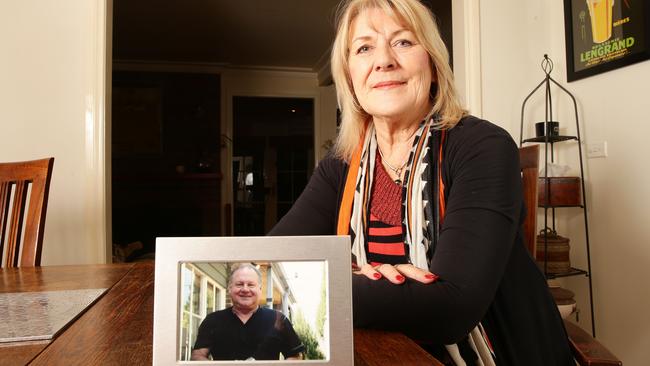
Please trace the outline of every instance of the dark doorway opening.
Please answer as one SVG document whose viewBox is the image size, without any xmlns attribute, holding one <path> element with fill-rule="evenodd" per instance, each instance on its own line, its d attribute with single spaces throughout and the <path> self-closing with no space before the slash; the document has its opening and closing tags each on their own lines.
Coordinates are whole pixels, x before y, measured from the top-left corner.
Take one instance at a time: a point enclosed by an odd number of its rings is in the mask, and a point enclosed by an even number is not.
<svg viewBox="0 0 650 366">
<path fill-rule="evenodd" d="M 116 260 L 131 260 L 154 252 L 155 237 L 166 236 L 215 236 L 220 234 L 221 177 L 220 160 L 220 75 L 118 71 L 113 73 L 112 145 L 112 233 Z"/>
<path fill-rule="evenodd" d="M 234 232 L 235 236 L 264 235 L 287 212 L 303 190 L 314 168 L 314 99 L 298 98 L 243 97 L 233 97 L 233 191 L 234 213 Z"/>
<path fill-rule="evenodd" d="M 112 132 L 113 146 L 112 167 L 112 234 L 118 248 L 141 240 L 143 249 L 128 256 L 135 259 L 140 253 L 153 251 L 154 237 L 165 235 L 231 235 L 231 224 L 237 235 L 263 235 L 288 209 L 302 189 L 313 169 L 314 161 L 313 117 L 314 103 L 309 99 L 297 99 L 310 104 L 309 122 L 294 125 L 300 128 L 266 140 L 257 132 L 244 131 L 238 134 L 239 122 L 234 125 L 234 156 L 242 159 L 233 159 L 235 171 L 245 170 L 245 156 L 252 156 L 253 183 L 250 187 L 250 201 L 237 200 L 237 188 L 224 195 L 226 202 L 233 202 L 233 206 L 220 207 L 221 172 L 233 167 L 219 167 L 218 151 L 220 142 L 228 144 L 229 136 L 221 137 L 218 125 L 220 112 L 219 76 L 193 73 L 199 70 L 207 70 L 216 65 L 279 67 L 319 69 L 313 62 L 325 51 L 333 36 L 332 25 L 308 20 L 309 27 L 297 20 L 298 28 L 313 36 L 303 37 L 309 43 L 291 43 L 290 52 L 276 52 L 288 43 L 276 34 L 249 30 L 254 25 L 285 28 L 283 23 L 267 24 L 267 20 L 277 19 L 274 14 L 289 14 L 290 19 L 304 19 L 311 14 L 322 20 L 324 14 L 331 14 L 338 1 L 313 2 L 328 9 L 295 7 L 289 1 L 261 8 L 260 12 L 240 11 L 247 5 L 233 2 L 164 2 L 115 0 L 113 6 L 113 70 L 144 70 L 148 72 L 114 71 Z M 451 53 L 451 0 L 423 0 L 436 14 L 443 38 Z M 274 150 L 277 164 L 275 175 L 265 174 L 265 155 L 256 144 L 269 145 L 269 151 Z M 266 46 L 251 53 L 249 45 L 251 35 Z M 192 115 L 213 118 L 214 124 L 192 120 Z M 220 212 L 225 212 L 225 226 L 220 227 Z M 184 70 L 184 73 L 167 73 L 160 70 Z M 323 44 L 322 49 L 313 50 L 312 44 Z M 279 101 L 286 98 L 253 98 Z M 260 203 L 269 205 L 262 211 L 258 207 Z M 233 226 L 230 212 L 236 213 Z M 270 121 L 268 113 L 261 121 Z M 237 187 L 237 173 L 232 182 Z M 245 221 L 248 216 L 253 223 L 249 225 Z M 268 128 L 271 135 L 279 132 Z"/>
</svg>

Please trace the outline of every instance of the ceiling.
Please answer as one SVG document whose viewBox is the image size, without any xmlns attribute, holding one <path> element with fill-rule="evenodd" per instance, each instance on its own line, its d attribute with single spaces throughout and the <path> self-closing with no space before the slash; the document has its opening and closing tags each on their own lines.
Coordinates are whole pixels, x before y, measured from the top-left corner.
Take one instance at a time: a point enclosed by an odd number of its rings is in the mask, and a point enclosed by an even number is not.
<svg viewBox="0 0 650 366">
<path fill-rule="evenodd" d="M 113 0 L 113 60 L 120 62 L 142 62 L 205 63 L 230 67 L 239 67 L 282 69 L 298 71 L 328 72 L 329 62 L 329 51 L 334 38 L 334 21 L 336 8 L 340 0 Z M 451 54 L 452 38 L 451 15 L 451 0 L 422 0 L 436 15 L 442 36 Z"/>
<path fill-rule="evenodd" d="M 113 59 L 117 61 L 195 62 L 240 67 L 299 69 L 318 72 L 326 63 L 334 36 L 334 13 L 339 0 L 114 0 L 113 8 Z"/>
</svg>

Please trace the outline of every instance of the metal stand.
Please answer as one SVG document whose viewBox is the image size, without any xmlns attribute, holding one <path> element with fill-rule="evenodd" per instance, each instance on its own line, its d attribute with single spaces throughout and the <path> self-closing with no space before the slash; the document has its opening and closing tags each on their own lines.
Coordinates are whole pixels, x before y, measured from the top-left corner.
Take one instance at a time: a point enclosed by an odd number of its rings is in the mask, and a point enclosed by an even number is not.
<svg viewBox="0 0 650 366">
<path fill-rule="evenodd" d="M 542 69 L 545 73 L 545 77 L 532 91 L 525 99 L 522 105 L 521 114 L 520 139 L 520 147 L 525 143 L 544 143 L 544 175 L 547 201 L 544 206 L 544 227 L 548 228 L 548 210 L 551 209 L 551 213 L 552 229 L 555 230 L 555 210 L 557 206 L 552 206 L 550 200 L 550 179 L 548 175 L 548 171 L 549 153 L 550 155 L 550 162 L 554 162 L 554 144 L 559 142 L 576 140 L 578 144 L 579 159 L 580 165 L 580 174 L 582 194 L 582 205 L 578 206 L 583 209 L 587 260 L 587 271 L 572 267 L 570 272 L 561 275 L 549 274 L 547 270 L 547 259 L 548 245 L 547 230 L 544 231 L 544 246 L 545 250 L 544 267 L 544 271 L 547 278 L 553 278 L 580 275 L 584 274 L 588 279 L 590 310 L 591 314 L 592 334 L 595 339 L 596 335 L 595 320 L 594 310 L 592 286 L 592 273 L 590 255 L 590 248 L 588 224 L 586 195 L 585 191 L 584 172 L 580 131 L 577 104 L 574 96 L 566 89 L 554 80 L 550 75 L 553 69 L 553 61 L 545 54 L 541 64 Z M 549 136 L 547 127 L 552 117 L 551 82 L 570 97 L 573 103 L 575 115 L 576 136 Z M 534 95 L 543 85 L 545 88 L 545 105 L 544 136 L 535 138 L 523 139 L 524 114 L 526 104 L 532 95 Z"/>
</svg>

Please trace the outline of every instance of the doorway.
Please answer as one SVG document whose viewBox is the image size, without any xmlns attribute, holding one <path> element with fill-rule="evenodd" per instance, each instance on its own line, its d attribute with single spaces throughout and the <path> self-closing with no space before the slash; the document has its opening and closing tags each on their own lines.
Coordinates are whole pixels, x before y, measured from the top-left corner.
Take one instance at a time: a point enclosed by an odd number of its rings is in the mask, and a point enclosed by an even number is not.
<svg viewBox="0 0 650 366">
<path fill-rule="evenodd" d="M 216 236 L 221 234 L 221 170 L 219 156 L 221 149 L 219 141 L 220 131 L 220 76 L 215 74 L 199 74 L 118 71 L 113 73 L 112 136 L 112 234 L 116 261 L 128 261 L 152 256 L 155 248 L 155 238 L 163 236 Z"/>
<path fill-rule="evenodd" d="M 161 164 L 154 158 L 155 154 L 169 156 L 170 149 L 175 147 L 166 143 L 167 138 L 176 134 L 167 128 L 158 129 L 152 114 L 131 126 L 141 131 L 141 138 L 125 135 L 117 149 L 119 156 L 104 156 L 96 162 L 98 167 L 113 165 L 113 173 L 105 181 L 108 202 L 102 201 L 101 206 L 107 209 L 106 227 L 116 240 L 107 239 L 108 257 L 113 242 L 124 246 L 147 235 L 145 247 L 152 248 L 154 235 L 230 235 L 247 232 L 262 235 L 286 212 L 302 189 L 314 167 L 314 147 L 321 149 L 323 129 L 313 124 L 331 123 L 322 116 L 332 106 L 310 98 L 319 92 L 299 90 L 291 94 L 307 96 L 296 101 L 310 101 L 311 111 L 308 115 L 311 122 L 298 125 L 302 128 L 311 128 L 309 132 L 291 130 L 284 138 L 295 151 L 286 152 L 275 149 L 275 155 L 248 156 L 246 149 L 255 152 L 268 143 L 271 153 L 282 137 L 278 136 L 266 140 L 254 135 L 241 134 L 239 139 L 235 130 L 240 124 L 236 115 L 234 128 L 205 131 L 197 138 L 207 138 L 215 144 L 202 151 L 195 150 L 184 157 L 177 156 Z M 298 70 L 316 73 L 325 70 L 321 62 L 333 38 L 331 19 L 322 14 L 332 14 L 339 0 L 320 1 L 298 6 L 293 1 L 274 1 L 249 11 L 246 4 L 199 2 L 185 3 L 164 1 L 164 6 L 150 1 L 113 0 L 111 16 L 112 43 L 107 44 L 116 75 L 128 72 L 177 74 L 191 78 L 197 74 L 212 74 L 222 85 L 221 89 L 199 94 L 198 99 L 208 96 L 216 102 L 216 119 L 220 124 L 230 123 L 231 111 L 237 114 L 225 100 L 234 93 L 248 94 L 250 90 L 239 86 L 235 89 L 229 85 L 228 73 L 240 75 L 247 69 L 254 71 L 257 79 L 259 71 L 278 70 L 285 74 Z M 193 180 L 209 193 L 223 188 L 221 195 L 198 203 L 204 208 L 177 209 L 199 196 L 194 188 L 187 188 L 193 198 L 188 200 L 174 194 L 171 200 L 151 200 L 142 202 L 154 190 L 168 190 L 170 185 L 179 183 L 178 178 L 192 178 L 194 171 L 206 180 Z M 451 52 L 451 0 L 423 0 L 437 16 L 443 38 Z M 160 94 L 159 85 L 143 79 L 141 90 L 126 98 L 140 98 L 142 104 L 167 103 L 174 94 L 174 90 Z M 247 164 L 251 165 L 248 188 L 237 186 L 239 169 L 245 171 Z M 118 125 L 121 111 L 113 110 L 113 126 L 108 125 L 106 133 L 129 125 Z M 273 88 L 254 91 L 281 96 L 288 91 L 274 84 Z M 113 104 L 124 101 L 124 89 L 133 85 L 114 85 L 122 95 L 113 95 Z M 269 176 L 264 167 L 274 167 L 266 159 L 276 159 L 275 175 Z M 251 36 L 265 46 L 251 52 Z M 465 14 L 455 28 L 473 24 Z M 133 163 L 127 162 L 124 155 L 133 152 L 137 155 Z M 211 149 L 220 145 L 222 155 L 215 158 Z M 247 229 L 241 218 L 251 217 L 253 222 Z M 203 168 L 204 158 L 193 158 L 207 154 L 209 168 Z M 141 186 L 125 187 L 134 181 L 141 181 Z M 159 204 L 177 208 L 157 210 Z M 278 101 L 296 98 L 258 98 Z M 186 221 L 189 229 L 180 228 L 180 223 Z M 182 137 L 187 131 L 180 128 L 177 135 Z M 461 65 L 471 55 L 458 59 Z M 269 114 L 262 119 L 271 125 Z M 162 211 L 166 211 L 164 217 L 155 219 Z M 171 115 L 165 111 L 161 117 L 165 119 Z M 231 163 L 230 156 L 241 158 Z M 302 174 L 306 160 L 307 174 Z M 136 225 L 142 233 L 131 230 Z M 237 205 L 240 215 L 234 216 Z M 229 140 L 234 138 L 232 151 Z M 113 201 L 110 194 L 119 196 Z M 227 180 L 219 180 L 222 173 Z M 237 199 L 238 188 L 242 200 Z M 460 11 L 468 13 L 461 5 Z M 260 211 L 260 203 L 266 206 Z"/>
<path fill-rule="evenodd" d="M 310 98 L 289 98 L 234 96 L 233 101 L 233 153 L 232 164 L 234 216 L 234 236 L 254 236 L 266 234 L 291 207 L 305 187 L 314 167 L 314 100 Z"/>
</svg>

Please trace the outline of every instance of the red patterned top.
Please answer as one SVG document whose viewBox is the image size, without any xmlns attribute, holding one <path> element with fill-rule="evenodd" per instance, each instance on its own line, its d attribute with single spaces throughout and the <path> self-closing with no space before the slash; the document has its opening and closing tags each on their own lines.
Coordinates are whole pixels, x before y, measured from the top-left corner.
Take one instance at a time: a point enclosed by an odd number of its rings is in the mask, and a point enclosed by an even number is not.
<svg viewBox="0 0 650 366">
<path fill-rule="evenodd" d="M 381 156 L 377 152 L 375 166 L 375 175 L 373 183 L 370 206 L 370 217 L 366 252 L 368 261 L 372 266 L 384 263 L 393 264 L 406 263 L 406 249 L 403 239 L 402 216 L 402 186 L 395 183 L 386 171 L 381 161 Z"/>
</svg>

